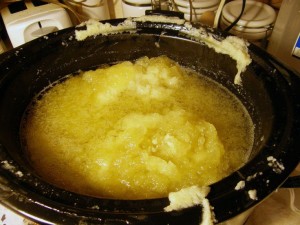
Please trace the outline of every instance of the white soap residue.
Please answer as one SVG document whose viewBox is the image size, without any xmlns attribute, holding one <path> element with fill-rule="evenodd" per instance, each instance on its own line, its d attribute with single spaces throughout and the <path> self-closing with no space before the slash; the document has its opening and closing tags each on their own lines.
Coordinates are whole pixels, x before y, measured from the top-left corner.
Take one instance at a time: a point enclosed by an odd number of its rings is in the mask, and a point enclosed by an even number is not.
<svg viewBox="0 0 300 225">
<path fill-rule="evenodd" d="M 253 189 L 254 190 L 250 190 L 249 189 L 248 194 L 250 198 L 250 199 L 254 200 L 258 200 L 257 195 L 257 190 Z"/>
<path fill-rule="evenodd" d="M 192 186 L 190 187 L 181 189 L 181 190 L 177 192 L 173 192 L 169 193 L 169 197 L 170 205 L 164 208 L 165 212 L 175 211 L 179 210 L 198 205 L 202 205 L 203 209 L 202 216 L 202 220 L 201 225 L 212 225 L 214 222 L 214 217 L 208 199 L 206 199 L 206 197 L 210 190 L 211 189 L 207 186 L 200 187 L 196 186 Z"/>
<path fill-rule="evenodd" d="M 203 211 L 202 214 L 202 220 L 200 224 L 201 225 L 213 225 L 214 223 L 214 215 L 208 199 L 204 198 L 202 202 Z"/>
<path fill-rule="evenodd" d="M 185 23 L 185 20 L 177 17 L 171 17 L 160 15 L 147 15 L 139 17 L 133 19 L 134 21 L 139 22 L 149 22 L 164 23 L 168 23 L 182 25 Z"/>
<path fill-rule="evenodd" d="M 256 178 L 257 177 L 257 173 L 253 173 L 255 174 L 248 176 L 246 180 L 249 181 L 250 181 Z"/>
<path fill-rule="evenodd" d="M 251 63 L 251 59 L 248 51 L 248 47 L 249 43 L 242 39 L 238 37 L 233 36 L 229 36 L 222 40 L 218 40 L 213 37 L 213 34 L 209 33 L 203 28 L 197 28 L 193 27 L 190 23 L 184 20 L 177 17 L 172 17 L 152 15 L 147 15 L 132 19 L 131 17 L 127 19 L 121 23 L 115 26 L 108 23 L 103 23 L 93 20 L 89 20 L 77 26 L 80 27 L 86 26 L 86 29 L 79 30 L 75 30 L 75 34 L 76 40 L 81 41 L 89 37 L 99 35 L 106 35 L 124 32 L 127 31 L 134 31 L 137 27 L 136 22 L 150 22 L 169 23 L 173 24 L 182 25 L 184 29 L 180 30 L 180 32 L 187 35 L 196 40 L 200 41 L 204 43 L 209 47 L 214 49 L 218 53 L 226 54 L 236 61 L 237 73 L 234 79 L 234 84 L 241 85 L 242 81 L 241 77 L 241 73 L 245 71 L 247 66 Z"/>
<path fill-rule="evenodd" d="M 94 210 L 99 210 L 101 208 L 97 205 L 95 205 L 90 208 Z"/>
<path fill-rule="evenodd" d="M 252 61 L 248 52 L 248 47 L 249 43 L 242 39 L 238 37 L 234 36 L 229 36 L 224 39 L 220 41 L 215 39 L 212 34 L 206 32 L 203 28 L 197 29 L 193 27 L 189 24 L 186 25 L 187 30 L 182 32 L 204 42 L 208 47 L 213 48 L 216 52 L 228 55 L 237 62 L 237 73 L 234 79 L 234 83 L 240 86 L 242 82 L 241 77 L 241 73 L 245 71 L 247 67 Z"/>
<path fill-rule="evenodd" d="M 23 177 L 23 173 L 20 171 L 16 170 L 16 168 L 6 160 L 2 161 L 1 164 L 2 168 L 7 170 L 11 172 L 12 173 L 13 173 L 18 177 L 20 178 Z"/>
<path fill-rule="evenodd" d="M 77 27 L 81 27 L 86 26 L 86 30 L 75 30 L 75 34 L 76 40 L 80 41 L 84 40 L 88 37 L 99 35 L 99 34 L 106 35 L 122 32 L 128 31 L 132 30 L 136 28 L 136 24 L 130 19 L 127 19 L 121 23 L 116 26 L 114 26 L 109 23 L 102 23 L 98 21 L 91 19 L 89 20 L 84 22 L 77 26 Z"/>
<path fill-rule="evenodd" d="M 209 193 L 210 189 L 209 187 L 204 187 L 192 186 L 190 187 L 181 189 L 180 191 L 174 192 L 169 193 L 169 195 L 170 205 L 163 209 L 166 211 L 180 210 L 186 208 L 201 204 L 203 200 L 207 195 Z"/>
<path fill-rule="evenodd" d="M 14 174 L 19 177 L 23 177 L 23 173 L 20 171 L 18 171 Z"/>
<path fill-rule="evenodd" d="M 270 166 L 274 172 L 279 174 L 282 173 L 282 172 L 285 168 L 283 164 L 278 161 L 277 159 L 272 156 L 268 156 L 268 158 L 267 156 L 268 166 Z"/>
<path fill-rule="evenodd" d="M 239 181 L 236 186 L 235 189 L 235 190 L 239 190 L 244 189 L 245 185 L 245 181 L 241 180 L 243 181 Z"/>
<path fill-rule="evenodd" d="M 14 166 L 10 164 L 7 160 L 5 160 L 1 162 L 3 168 L 7 170 L 13 171 L 15 168 Z"/>
</svg>

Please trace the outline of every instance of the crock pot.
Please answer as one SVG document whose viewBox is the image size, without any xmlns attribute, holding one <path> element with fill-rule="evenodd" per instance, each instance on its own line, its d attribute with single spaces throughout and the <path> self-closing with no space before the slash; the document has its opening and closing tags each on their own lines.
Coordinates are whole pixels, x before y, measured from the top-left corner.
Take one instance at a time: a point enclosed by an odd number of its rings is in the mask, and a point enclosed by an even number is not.
<svg viewBox="0 0 300 225">
<path fill-rule="evenodd" d="M 122 0 L 122 8 L 123 16 L 126 17 L 136 17 L 144 15 L 146 10 L 148 10 L 152 9 L 152 7 L 151 0 L 145 0 L 141 1 L 133 0 Z"/>
<path fill-rule="evenodd" d="M 245 4 L 244 12 L 240 19 L 237 23 L 229 32 L 233 34 L 244 38 L 248 40 L 259 40 L 267 38 L 271 35 L 276 18 L 276 12 L 272 7 L 267 4 L 260 2 L 256 1 L 248 0 Z M 222 15 L 220 23 L 220 26 L 224 29 L 229 26 L 234 22 L 239 15 L 243 4 L 241 0 L 237 1 L 232 1 L 226 4 L 222 10 Z"/>
<path fill-rule="evenodd" d="M 175 4 L 178 11 L 184 13 L 184 18 L 188 21 L 190 21 L 191 17 L 191 11 L 192 13 L 192 22 L 203 22 L 201 19 L 202 15 L 208 12 L 214 13 L 217 9 L 219 5 L 220 1 L 221 0 L 209 0 L 193 1 L 191 5 L 190 4 L 189 0 L 174 0 L 174 4 Z M 190 7 L 192 7 L 192 12 L 190 8 Z"/>
<path fill-rule="evenodd" d="M 204 43 L 185 34 L 186 26 L 170 22 L 146 22 L 137 22 L 135 30 L 91 36 L 82 41 L 75 40 L 75 30 L 82 30 L 84 26 L 62 30 L 29 42 L 0 56 L 0 199 L 1 203 L 25 217 L 42 224 L 103 224 L 107 225 L 130 224 L 187 224 L 191 225 L 200 223 L 202 219 L 202 206 L 198 205 L 177 211 L 165 212 L 164 208 L 170 204 L 168 198 L 137 200 L 107 199 L 85 196 L 55 187 L 40 178 L 28 162 L 22 150 L 19 135 L 19 127 L 26 107 L 35 96 L 47 86 L 69 74 L 103 65 L 128 60 L 134 60 L 143 56 L 153 57 L 161 55 L 166 55 L 183 66 L 190 68 L 220 83 L 238 97 L 249 112 L 255 126 L 255 140 L 249 161 L 242 167 L 227 177 L 212 185 L 208 198 L 218 223 L 228 220 L 255 206 L 278 188 L 282 186 L 299 162 L 300 136 L 300 82 L 297 74 L 283 65 L 267 53 L 254 45 L 249 44 L 249 53 L 253 61 L 242 74 L 242 85 L 234 84 L 234 77 L 237 73 L 236 62 L 227 55 L 218 53 Z M 218 31 L 205 28 L 207 33 L 211 33 L 217 40 L 222 40 L 227 36 Z M 106 21 L 113 25 L 121 23 L 124 19 Z M 241 181 L 245 181 L 245 187 L 237 190 L 236 186 Z M 249 193 L 253 190 L 257 191 L 254 199 Z"/>
</svg>

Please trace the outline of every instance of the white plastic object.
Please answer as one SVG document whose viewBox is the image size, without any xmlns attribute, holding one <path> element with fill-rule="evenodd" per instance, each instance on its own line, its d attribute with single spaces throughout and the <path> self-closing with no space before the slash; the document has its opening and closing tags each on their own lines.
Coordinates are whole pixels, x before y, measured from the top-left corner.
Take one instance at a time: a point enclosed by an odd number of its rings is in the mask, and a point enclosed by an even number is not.
<svg viewBox="0 0 300 225">
<path fill-rule="evenodd" d="M 5 224 L 10 225 L 10 224 L 17 225 L 31 225 L 29 224 L 35 225 L 35 223 L 23 217 L 5 206 L 1 204 L 0 205 L 0 217 L 1 219 L 0 224 L 3 225 Z"/>
<path fill-rule="evenodd" d="M 122 4 L 123 16 L 126 17 L 137 17 L 145 15 L 145 11 L 147 10 L 151 10 L 152 9 L 151 0 L 139 0 L 141 1 L 135 0 L 122 0 Z"/>
<path fill-rule="evenodd" d="M 195 0 L 193 1 L 192 2 L 192 7 L 195 8 L 205 8 L 210 7 L 216 5 L 221 1 L 219 0 Z M 175 4 L 179 6 L 186 7 L 190 8 L 190 4 L 189 0 L 174 0 Z"/>
<path fill-rule="evenodd" d="M 69 5 L 82 16 L 83 16 L 85 20 L 91 19 L 100 20 L 105 20 L 110 19 L 109 9 L 108 7 L 107 0 L 72 0 L 75 2 L 74 3 L 71 1 L 68 2 L 68 6 Z"/>
<path fill-rule="evenodd" d="M 218 5 L 214 5 L 208 8 L 192 8 L 192 13 L 197 15 L 202 14 L 205 12 L 210 11 L 215 11 L 218 7 Z M 189 14 L 190 12 L 190 8 L 182 7 L 181 6 L 177 6 L 178 10 L 184 13 L 185 13 Z"/>
<path fill-rule="evenodd" d="M 124 1 L 131 4 L 140 5 L 151 5 L 152 1 L 150 0 L 126 0 Z"/>
<path fill-rule="evenodd" d="M 236 35 L 241 36 L 247 39 L 252 40 L 257 40 L 262 39 L 271 34 L 273 25 L 276 19 L 276 13 L 274 9 L 270 6 L 264 3 L 250 0 L 247 0 L 245 6 L 244 12 L 242 16 L 235 26 L 231 30 L 230 32 Z M 236 20 L 240 14 L 242 8 L 242 4 L 243 4 L 242 0 L 238 0 L 236 1 L 232 1 L 224 5 L 222 12 L 221 27 L 224 29 Z"/>
<path fill-rule="evenodd" d="M 221 0 L 219 4 L 218 8 L 215 14 L 213 25 L 213 28 L 218 28 L 219 26 L 219 24 L 221 16 L 222 11 L 224 6 L 226 2 L 226 0 Z"/>
<path fill-rule="evenodd" d="M 202 17 L 204 13 L 210 12 L 214 14 L 218 7 L 220 0 L 200 0 L 192 1 L 192 16 L 190 15 L 191 11 L 191 7 L 190 2 L 189 0 L 174 0 L 178 10 L 179 11 L 184 13 L 184 19 L 188 21 L 195 22 L 205 22 L 203 21 Z M 207 20 L 206 17 L 204 20 Z M 208 22 L 206 21 L 205 21 L 206 24 Z"/>
<path fill-rule="evenodd" d="M 273 31 L 269 40 L 267 51 L 282 61 L 286 64 L 294 69 L 300 74 L 300 0 L 283 0 L 281 5 L 274 27 Z"/>
<path fill-rule="evenodd" d="M 70 27 L 73 25 L 68 14 L 65 9 L 55 4 L 48 4 L 36 6 L 31 2 L 25 1 L 26 9 L 16 12 L 12 13 L 8 7 L 2 8 L 1 13 L 4 24 L 10 40 L 13 47 L 16 47 L 34 39 L 52 32 L 66 28 Z"/>
</svg>

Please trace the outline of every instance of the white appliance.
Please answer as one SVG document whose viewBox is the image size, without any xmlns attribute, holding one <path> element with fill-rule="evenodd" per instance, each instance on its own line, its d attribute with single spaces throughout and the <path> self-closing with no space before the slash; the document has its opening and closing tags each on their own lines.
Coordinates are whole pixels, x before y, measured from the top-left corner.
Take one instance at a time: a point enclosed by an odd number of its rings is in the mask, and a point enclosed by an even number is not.
<svg viewBox="0 0 300 225">
<path fill-rule="evenodd" d="M 235 26 L 230 30 L 230 33 L 244 38 L 253 41 L 257 40 L 261 40 L 267 38 L 271 35 L 274 23 L 276 19 L 276 11 L 269 5 L 259 1 L 247 0 L 245 6 L 244 12 L 242 16 Z M 222 15 L 220 24 L 222 29 L 225 29 L 231 25 L 236 19 L 240 14 L 243 3 L 241 0 L 233 1 L 228 3 L 223 7 L 222 11 Z"/>
<path fill-rule="evenodd" d="M 73 25 L 70 19 L 69 15 L 65 9 L 55 4 L 49 3 L 36 3 L 39 1 L 21 1 L 19 2 L 13 3 L 6 7 L 1 10 L 1 15 L 8 35 L 13 47 L 16 47 L 34 39 L 47 34 L 53 32 L 66 28 L 70 27 Z"/>
<path fill-rule="evenodd" d="M 109 7 L 108 6 L 107 0 L 74 0 L 70 1 L 65 1 L 65 4 L 72 8 L 78 15 L 80 19 L 84 21 L 89 19 L 102 20 L 106 20 L 110 19 Z"/>
<path fill-rule="evenodd" d="M 145 15 L 145 11 L 147 10 L 151 10 L 152 8 L 152 1 L 150 0 L 122 0 L 122 4 L 123 16 L 126 17 L 137 17 Z"/>
<path fill-rule="evenodd" d="M 208 12 L 212 13 L 213 16 L 216 10 L 217 10 L 220 3 L 220 0 L 195 0 L 191 2 L 191 6 L 189 0 L 174 0 L 174 2 L 178 10 L 179 11 L 184 13 L 184 18 L 188 21 L 196 22 L 200 22 L 204 23 L 206 18 L 205 17 L 205 13 L 209 13 Z M 190 13 L 192 12 L 192 18 L 190 14 Z M 190 7 L 192 7 L 192 10 L 190 10 Z"/>
<path fill-rule="evenodd" d="M 294 69 L 300 74 L 300 0 L 284 0 L 281 5 L 275 25 L 271 36 L 267 50 L 270 53 Z"/>
</svg>

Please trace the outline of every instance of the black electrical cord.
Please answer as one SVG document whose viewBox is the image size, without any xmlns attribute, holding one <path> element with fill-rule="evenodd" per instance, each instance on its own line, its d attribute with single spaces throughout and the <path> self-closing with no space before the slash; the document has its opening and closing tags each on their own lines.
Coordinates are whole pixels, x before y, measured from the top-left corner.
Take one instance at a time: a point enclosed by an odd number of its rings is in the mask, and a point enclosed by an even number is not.
<svg viewBox="0 0 300 225">
<path fill-rule="evenodd" d="M 193 9 L 192 0 L 189 0 L 190 12 L 190 22 L 192 22 L 193 13 Z M 195 16 L 196 16 L 196 15 L 195 14 Z"/>
<path fill-rule="evenodd" d="M 232 23 L 223 31 L 228 32 L 238 23 L 238 22 L 242 16 L 243 15 L 246 3 L 246 0 L 243 0 L 242 5 L 241 13 L 240 14 L 233 23 Z"/>
</svg>

